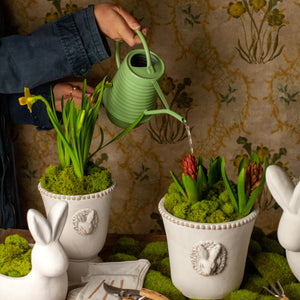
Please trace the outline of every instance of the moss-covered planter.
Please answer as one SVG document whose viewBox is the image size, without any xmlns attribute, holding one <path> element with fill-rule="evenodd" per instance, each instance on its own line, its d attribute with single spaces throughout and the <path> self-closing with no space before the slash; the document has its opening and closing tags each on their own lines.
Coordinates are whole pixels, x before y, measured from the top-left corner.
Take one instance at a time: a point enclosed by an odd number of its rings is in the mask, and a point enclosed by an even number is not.
<svg viewBox="0 0 300 300">
<path fill-rule="evenodd" d="M 66 201 L 68 205 L 68 215 L 65 226 L 61 235 L 60 240 L 70 260 L 70 266 L 68 271 L 69 279 L 72 282 L 80 281 L 81 276 L 85 274 L 87 270 L 87 262 L 96 260 L 105 243 L 109 219 L 112 195 L 116 185 L 116 181 L 112 178 L 112 184 L 109 188 L 97 193 L 82 195 L 63 195 L 51 193 L 43 188 L 39 182 L 38 188 L 42 197 L 46 212 L 48 213 L 54 204 L 60 201 Z"/>
<path fill-rule="evenodd" d="M 166 210 L 164 206 L 164 198 L 159 202 L 159 211 L 162 216 L 166 233 L 169 253 L 171 272 L 171 278 L 174 285 L 187 297 L 195 299 L 219 299 L 224 297 L 234 290 L 238 289 L 241 284 L 243 278 L 250 239 L 253 228 L 258 212 L 258 208 L 253 211 L 247 216 L 235 221 L 220 223 L 202 223 L 189 221 L 175 217 Z"/>
</svg>

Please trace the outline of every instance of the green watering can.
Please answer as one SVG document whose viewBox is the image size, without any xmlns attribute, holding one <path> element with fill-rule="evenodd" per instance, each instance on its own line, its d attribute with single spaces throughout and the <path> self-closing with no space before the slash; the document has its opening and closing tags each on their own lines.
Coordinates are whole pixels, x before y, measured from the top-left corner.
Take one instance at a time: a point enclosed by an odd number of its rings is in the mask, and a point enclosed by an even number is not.
<svg viewBox="0 0 300 300">
<path fill-rule="evenodd" d="M 120 65 L 119 47 L 119 43 L 116 41 L 116 63 L 118 68 L 117 72 L 112 80 L 112 86 L 109 88 L 105 88 L 103 95 L 103 101 L 108 117 L 112 123 L 122 128 L 126 128 L 143 115 L 142 119 L 139 121 L 138 125 L 150 120 L 153 115 L 160 114 L 168 114 L 176 118 L 181 122 L 186 123 L 185 119 L 170 109 L 166 100 L 161 90 L 160 85 L 162 81 L 165 69 L 162 59 L 154 53 L 149 51 L 146 41 L 143 35 L 140 31 L 136 31 L 142 42 L 144 49 L 137 49 L 129 52 Z M 157 96 L 159 96 L 166 109 L 157 109 Z"/>
</svg>

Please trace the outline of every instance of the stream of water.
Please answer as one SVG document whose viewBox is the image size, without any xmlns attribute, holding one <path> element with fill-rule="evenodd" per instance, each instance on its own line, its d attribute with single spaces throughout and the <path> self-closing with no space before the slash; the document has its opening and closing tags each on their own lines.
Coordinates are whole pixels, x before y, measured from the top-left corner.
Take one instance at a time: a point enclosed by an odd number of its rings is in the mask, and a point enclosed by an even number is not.
<svg viewBox="0 0 300 300">
<path fill-rule="evenodd" d="M 187 124 L 188 123 L 183 124 L 185 125 L 185 128 L 187 133 L 188 141 L 190 149 L 190 152 L 192 156 L 194 152 L 193 148 L 192 139 L 190 128 Z"/>
</svg>

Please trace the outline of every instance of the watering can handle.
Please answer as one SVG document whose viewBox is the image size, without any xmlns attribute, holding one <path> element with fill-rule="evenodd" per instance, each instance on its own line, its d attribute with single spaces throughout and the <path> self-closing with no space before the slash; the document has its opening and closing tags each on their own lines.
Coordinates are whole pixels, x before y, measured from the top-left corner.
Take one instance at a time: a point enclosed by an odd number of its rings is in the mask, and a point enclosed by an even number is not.
<svg viewBox="0 0 300 300">
<path fill-rule="evenodd" d="M 146 57 L 147 65 L 147 69 L 149 73 L 154 73 L 154 69 L 152 65 L 150 51 L 148 47 L 147 43 L 144 36 L 141 31 L 137 30 L 134 32 L 136 32 L 140 39 L 144 48 Z M 117 40 L 115 43 L 115 56 L 117 67 L 118 69 L 120 66 L 120 60 L 119 47 L 119 43 Z"/>
</svg>

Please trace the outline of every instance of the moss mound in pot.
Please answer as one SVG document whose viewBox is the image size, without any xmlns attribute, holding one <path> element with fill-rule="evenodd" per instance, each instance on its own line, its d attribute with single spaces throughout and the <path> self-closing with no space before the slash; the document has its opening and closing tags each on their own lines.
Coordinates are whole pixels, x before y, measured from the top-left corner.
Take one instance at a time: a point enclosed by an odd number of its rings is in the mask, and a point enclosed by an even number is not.
<svg viewBox="0 0 300 300">
<path fill-rule="evenodd" d="M 265 171 L 257 154 L 254 153 L 249 162 L 245 159 L 241 160 L 238 170 L 237 184 L 228 179 L 225 169 L 225 158 L 218 157 L 214 160 L 210 158 L 208 169 L 203 166 L 201 155 L 197 160 L 193 155 L 189 154 L 183 159 L 182 164 L 183 173 L 180 180 L 171 170 L 170 172 L 174 182 L 170 184 L 168 191 L 164 196 L 164 207 L 170 214 L 178 218 L 190 221 L 202 223 L 221 223 L 228 222 L 240 219 L 248 215 L 253 209 L 256 200 L 259 196 L 265 181 Z M 264 164 L 266 170 L 267 165 L 267 161 L 265 157 Z"/>
<path fill-rule="evenodd" d="M 85 176 L 82 178 L 78 178 L 75 173 L 72 165 L 63 168 L 60 166 L 55 166 L 51 165 L 46 169 L 45 174 L 40 180 L 41 186 L 48 191 L 56 194 L 69 195 L 81 195 L 95 193 L 99 192 L 108 188 L 112 184 L 112 180 L 110 171 L 106 168 L 97 166 L 91 162 L 87 167 Z"/>
<path fill-rule="evenodd" d="M 204 223 L 219 223 L 233 221 L 241 218 L 245 216 L 235 212 L 228 193 L 222 181 L 218 181 L 217 183 L 209 187 L 206 187 L 202 195 L 202 200 L 193 204 L 184 197 L 183 197 L 175 183 L 172 183 L 164 197 L 164 206 L 168 212 L 176 217 L 190 221 Z"/>
</svg>

